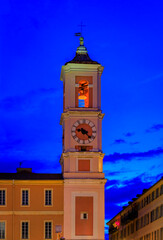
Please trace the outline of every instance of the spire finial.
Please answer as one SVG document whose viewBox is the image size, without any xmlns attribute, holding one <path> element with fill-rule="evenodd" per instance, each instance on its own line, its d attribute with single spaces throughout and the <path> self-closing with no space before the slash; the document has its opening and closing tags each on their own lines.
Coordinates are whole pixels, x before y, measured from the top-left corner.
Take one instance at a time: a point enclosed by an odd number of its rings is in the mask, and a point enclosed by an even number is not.
<svg viewBox="0 0 163 240">
<path fill-rule="evenodd" d="M 80 37 L 79 41 L 80 39 L 80 46 L 84 46 L 84 38 L 82 37 Z"/>
</svg>

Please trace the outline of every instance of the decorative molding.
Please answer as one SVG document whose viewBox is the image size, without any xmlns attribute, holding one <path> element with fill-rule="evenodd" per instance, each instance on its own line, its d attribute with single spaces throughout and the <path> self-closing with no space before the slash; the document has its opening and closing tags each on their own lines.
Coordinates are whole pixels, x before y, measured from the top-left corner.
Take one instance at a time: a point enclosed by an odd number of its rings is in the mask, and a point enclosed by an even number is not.
<svg viewBox="0 0 163 240">
<path fill-rule="evenodd" d="M 97 185 L 98 188 L 100 184 L 101 185 L 104 185 L 107 181 L 107 179 L 64 179 L 64 184 L 66 185 L 70 185 L 74 184 L 72 185 L 76 184 L 74 185 L 78 184 L 79 186 L 79 184 L 84 185 Z"/>
<path fill-rule="evenodd" d="M 67 65 L 63 65 L 61 71 L 60 80 L 63 81 L 63 76 L 64 78 L 65 73 L 73 72 L 73 71 L 77 72 L 75 71 L 88 72 L 100 72 L 102 75 L 102 72 L 104 68 L 101 64 L 84 64 L 68 63 Z"/>
<path fill-rule="evenodd" d="M 101 152 L 90 152 L 92 151 L 88 152 L 78 152 L 74 151 L 76 152 L 70 152 L 62 153 L 61 159 L 66 158 L 72 157 L 85 158 L 92 158 L 96 157 L 101 159 L 103 160 L 105 154 Z"/>
<path fill-rule="evenodd" d="M 103 119 L 103 118 L 105 114 L 100 111 L 96 109 L 93 110 L 93 108 L 89 108 L 86 112 L 85 107 L 84 110 L 77 111 L 77 108 L 74 108 L 74 111 L 71 110 L 73 110 L 72 108 L 66 111 L 67 112 L 62 113 L 60 121 L 60 125 L 64 124 L 63 123 L 63 120 L 66 119 L 68 119 L 72 117 L 78 117 L 80 118 L 89 117 L 87 118 L 92 117 L 98 117 L 99 119 Z"/>
<path fill-rule="evenodd" d="M 37 210 L 39 211 L 0 211 L 0 216 L 3 215 L 63 215 L 64 213 L 64 211 L 43 211 Z"/>
</svg>

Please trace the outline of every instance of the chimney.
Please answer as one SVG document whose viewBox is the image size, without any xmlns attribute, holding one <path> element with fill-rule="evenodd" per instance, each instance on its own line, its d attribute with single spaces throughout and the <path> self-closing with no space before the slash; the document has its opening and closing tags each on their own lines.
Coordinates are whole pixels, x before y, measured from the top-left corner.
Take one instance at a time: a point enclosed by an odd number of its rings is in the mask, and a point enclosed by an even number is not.
<svg viewBox="0 0 163 240">
<path fill-rule="evenodd" d="M 17 173 L 32 173 L 32 168 L 17 168 L 16 171 L 17 169 Z"/>
</svg>

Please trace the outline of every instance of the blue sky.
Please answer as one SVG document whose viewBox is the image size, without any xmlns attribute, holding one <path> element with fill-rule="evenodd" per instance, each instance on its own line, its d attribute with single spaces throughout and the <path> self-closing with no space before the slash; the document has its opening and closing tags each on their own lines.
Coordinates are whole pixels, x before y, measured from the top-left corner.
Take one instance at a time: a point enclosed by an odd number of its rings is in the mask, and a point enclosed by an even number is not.
<svg viewBox="0 0 163 240">
<path fill-rule="evenodd" d="M 7 0 L 1 4 L 0 13 L 1 19 L 0 34 L 0 152 L 1 172 L 14 172 L 19 165 L 19 161 L 23 161 L 23 167 L 32 167 L 34 172 L 61 172 L 59 161 L 62 150 L 62 129 L 59 123 L 63 107 L 62 96 L 62 83 L 60 79 L 61 66 L 66 62 L 72 59 L 79 44 L 78 38 L 73 34 L 80 31 L 79 25 L 82 21 L 86 26 L 83 31 L 86 46 L 89 54 L 92 59 L 101 63 L 104 67 L 102 78 L 102 110 L 105 114 L 103 122 L 103 133 L 104 171 L 108 181 L 106 185 L 106 221 L 113 217 L 128 201 L 161 178 L 163 166 L 163 68 L 163 15 L 163 2 L 146 0 L 136 1 L 123 0 L 85 1 L 75 1 L 69 0 L 57 1 L 51 0 L 33 1 Z"/>
</svg>

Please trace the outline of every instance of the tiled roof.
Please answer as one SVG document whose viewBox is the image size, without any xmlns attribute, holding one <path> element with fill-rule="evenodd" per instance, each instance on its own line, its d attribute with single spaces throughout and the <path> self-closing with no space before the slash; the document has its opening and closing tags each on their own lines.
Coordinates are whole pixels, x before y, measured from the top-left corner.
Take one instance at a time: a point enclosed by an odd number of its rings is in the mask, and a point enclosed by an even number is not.
<svg viewBox="0 0 163 240">
<path fill-rule="evenodd" d="M 22 172 L 20 173 L 0 173 L 0 180 L 62 180 L 63 178 L 62 174 L 52 174 L 50 173 L 51 174 L 42 173 L 44 174 L 40 173 L 34 173 Z"/>
<path fill-rule="evenodd" d="M 98 62 L 94 61 L 90 58 L 88 54 L 80 54 L 76 53 L 76 56 L 70 61 L 65 63 L 66 66 L 68 63 L 74 63 L 89 64 L 100 64 Z"/>
</svg>

